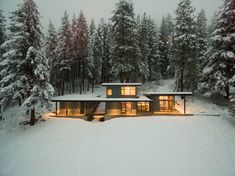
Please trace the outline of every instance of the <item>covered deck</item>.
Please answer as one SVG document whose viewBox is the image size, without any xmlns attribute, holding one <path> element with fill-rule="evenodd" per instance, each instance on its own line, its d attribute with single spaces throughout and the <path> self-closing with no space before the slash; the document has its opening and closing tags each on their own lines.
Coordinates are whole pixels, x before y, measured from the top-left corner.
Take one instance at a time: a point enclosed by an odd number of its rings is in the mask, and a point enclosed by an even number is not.
<svg viewBox="0 0 235 176">
<path fill-rule="evenodd" d="M 153 106 L 157 106 L 158 107 L 155 107 L 158 110 L 154 111 L 153 109 L 153 114 L 160 115 L 173 115 L 182 114 L 181 112 L 176 109 L 175 108 L 175 97 L 178 96 L 182 97 L 183 101 L 183 114 L 185 114 L 187 113 L 186 108 L 186 98 L 187 96 L 191 96 L 193 95 L 192 92 L 147 92 L 143 94 L 145 95 L 154 101 Z M 154 107 L 153 108 L 154 109 Z"/>
<path fill-rule="evenodd" d="M 76 95 L 69 95 L 53 97 L 50 101 L 55 102 L 55 116 L 75 116 L 73 117 L 79 116 L 77 117 L 83 116 L 98 115 L 98 116 L 107 114 L 107 103 L 111 104 L 114 103 L 126 103 L 131 102 L 137 104 L 137 102 L 151 102 L 152 100 L 145 96 L 141 96 L 136 98 L 108 98 L 100 96 L 87 97 L 86 95 L 78 95 L 74 94 Z M 126 115 L 124 114 L 120 113 L 120 115 Z M 120 111 L 121 112 L 121 108 Z"/>
</svg>

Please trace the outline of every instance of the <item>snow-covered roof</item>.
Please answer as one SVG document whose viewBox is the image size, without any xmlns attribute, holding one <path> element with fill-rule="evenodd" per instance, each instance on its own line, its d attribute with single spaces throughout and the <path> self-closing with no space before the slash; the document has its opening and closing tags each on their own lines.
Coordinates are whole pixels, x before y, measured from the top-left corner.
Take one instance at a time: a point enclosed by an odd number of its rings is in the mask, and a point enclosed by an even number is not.
<svg viewBox="0 0 235 176">
<path fill-rule="evenodd" d="M 141 86 L 141 83 L 102 83 L 102 86 Z"/>
<path fill-rule="evenodd" d="M 148 102 L 152 101 L 152 100 L 145 96 L 141 96 L 136 98 L 113 98 L 99 97 L 93 96 L 95 97 L 87 96 L 71 95 L 66 95 L 64 96 L 60 96 L 54 97 L 50 100 L 53 102 L 65 102 L 67 101 L 72 102 L 76 101 L 83 102 L 140 102 L 140 101 L 144 102 Z"/>
<path fill-rule="evenodd" d="M 193 95 L 192 92 L 147 92 L 143 94 L 146 95 L 177 95 L 175 96 L 180 95 L 178 96 L 185 95 Z"/>
</svg>

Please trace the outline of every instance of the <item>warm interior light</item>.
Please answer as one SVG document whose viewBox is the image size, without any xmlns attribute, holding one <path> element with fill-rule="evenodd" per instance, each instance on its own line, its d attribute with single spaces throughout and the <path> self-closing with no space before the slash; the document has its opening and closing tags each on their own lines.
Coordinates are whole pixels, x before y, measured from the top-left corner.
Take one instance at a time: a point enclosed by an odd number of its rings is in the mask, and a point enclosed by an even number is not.
<svg viewBox="0 0 235 176">
<path fill-rule="evenodd" d="M 107 94 L 108 96 L 112 96 L 112 89 L 110 88 L 107 89 Z"/>
<path fill-rule="evenodd" d="M 123 86 L 125 87 L 121 87 L 121 95 L 136 95 L 136 87 L 131 87 Z"/>
<path fill-rule="evenodd" d="M 173 96 L 159 96 L 159 99 L 160 111 L 173 111 L 175 109 L 174 104 L 174 100 Z"/>
<path fill-rule="evenodd" d="M 150 109 L 149 102 L 138 102 L 137 107 L 138 105 L 138 111 L 149 111 Z"/>
</svg>

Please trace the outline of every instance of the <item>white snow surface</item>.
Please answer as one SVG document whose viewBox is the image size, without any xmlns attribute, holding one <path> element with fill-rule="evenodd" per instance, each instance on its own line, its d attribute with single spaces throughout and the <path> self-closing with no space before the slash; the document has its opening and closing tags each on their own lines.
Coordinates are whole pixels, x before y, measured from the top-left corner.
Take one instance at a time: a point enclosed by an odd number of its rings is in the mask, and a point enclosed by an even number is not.
<svg viewBox="0 0 235 176">
<path fill-rule="evenodd" d="M 196 114 L 195 116 L 164 116 L 134 117 L 118 118 L 103 122 L 89 122 L 77 119 L 59 118 L 51 118 L 44 122 L 39 122 L 36 126 L 30 127 L 19 127 L 11 129 L 0 129 L 0 176 L 45 176 L 49 175 L 64 176 L 154 176 L 229 176 L 235 176 L 235 120 L 226 109 L 197 98 L 192 98 L 188 100 L 188 110 Z M 151 91 L 157 90 L 168 91 L 172 91 L 171 87 L 172 81 L 160 82 L 159 88 L 150 84 L 142 88 Z M 177 100 L 180 109 L 181 99 Z"/>
</svg>

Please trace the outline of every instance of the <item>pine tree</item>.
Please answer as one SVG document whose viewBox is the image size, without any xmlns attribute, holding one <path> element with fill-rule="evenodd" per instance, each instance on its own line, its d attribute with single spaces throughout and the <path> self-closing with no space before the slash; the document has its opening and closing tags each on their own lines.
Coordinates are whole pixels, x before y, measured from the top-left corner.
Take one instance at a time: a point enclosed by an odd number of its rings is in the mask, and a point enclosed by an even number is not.
<svg viewBox="0 0 235 176">
<path fill-rule="evenodd" d="M 163 17 L 162 20 L 161 27 L 160 25 L 159 40 L 159 66 L 160 72 L 162 77 L 165 78 L 170 75 L 171 75 L 168 70 L 168 68 L 170 64 L 169 62 L 170 58 L 170 52 L 169 54 L 171 43 L 171 38 L 174 31 L 174 26 L 172 18 L 170 14 L 168 14 L 167 17 Z"/>
<path fill-rule="evenodd" d="M 65 10 L 64 16 L 61 20 L 61 27 L 58 35 L 58 39 L 57 46 L 55 50 L 57 54 L 56 53 L 56 58 L 57 58 L 54 63 L 55 65 L 55 70 L 57 71 L 55 80 L 57 81 L 56 83 L 59 95 L 64 95 L 65 87 L 67 82 L 67 89 L 70 93 L 71 91 L 71 79 L 70 81 L 71 73 L 71 66 L 74 59 L 73 48 L 72 35 L 71 26 L 69 21 L 69 17 L 66 11 Z"/>
<path fill-rule="evenodd" d="M 26 101 L 27 105 L 31 104 L 31 106 L 25 106 L 28 112 L 31 110 L 30 125 L 34 125 L 35 121 L 35 113 L 39 110 L 34 106 L 37 101 L 37 105 L 41 105 L 47 101 L 53 93 L 53 89 L 48 82 L 48 79 L 44 79 L 44 82 L 39 84 L 38 81 L 38 77 L 42 78 L 46 76 L 44 76 L 43 71 L 38 71 L 42 68 L 41 64 L 45 64 L 47 62 L 37 61 L 38 55 L 41 49 L 42 45 L 42 40 L 43 36 L 41 31 L 41 27 L 39 18 L 40 14 L 39 13 L 36 5 L 33 0 L 24 0 L 23 4 L 18 5 L 18 9 L 12 13 L 11 22 L 9 29 L 10 33 L 9 38 L 2 46 L 6 51 L 3 55 L 3 60 L 0 65 L 4 67 L 4 69 L 0 71 L 3 78 L 0 83 L 1 87 L 1 94 L 5 94 L 1 101 L 2 109 L 14 104 L 18 99 L 20 103 L 22 99 Z M 41 97 L 33 96 L 31 92 L 35 92 L 35 87 L 37 87 L 38 93 L 41 93 Z M 44 92 L 40 92 L 41 89 Z M 25 103 L 22 105 L 26 105 Z"/>
<path fill-rule="evenodd" d="M 103 83 L 104 82 L 109 82 L 110 78 L 110 71 L 111 73 L 110 66 L 110 59 L 111 61 L 110 54 L 111 37 L 110 32 L 111 34 L 111 24 L 107 22 L 104 21 L 104 19 L 101 19 L 100 23 L 97 29 L 96 41 L 96 45 L 100 47 L 100 59 L 98 59 L 101 63 L 101 77 L 100 81 Z M 96 50 L 98 54 L 98 47 Z M 100 42 L 100 46 L 99 44 Z"/>
<path fill-rule="evenodd" d="M 53 86 L 56 86 L 56 74 L 59 72 L 56 69 L 55 65 L 57 57 L 56 56 L 56 48 L 58 40 L 57 37 L 57 33 L 55 28 L 51 21 L 50 20 L 48 30 L 46 38 L 46 57 L 47 57 L 49 61 L 49 65 L 51 69 L 50 72 L 50 81 Z"/>
<path fill-rule="evenodd" d="M 95 24 L 94 19 L 92 19 L 90 24 L 89 27 L 89 36 L 92 36 L 95 31 L 96 31 L 96 27 Z"/>
<path fill-rule="evenodd" d="M 149 81 L 156 80 L 158 80 L 159 79 L 161 74 L 160 71 L 160 66 L 159 61 L 160 57 L 159 52 L 159 39 L 155 26 L 153 19 L 152 19 L 149 17 L 147 21 L 148 31 L 147 39 L 148 43 L 149 53 L 147 57 L 148 66 L 149 74 Z"/>
<path fill-rule="evenodd" d="M 148 43 L 149 37 L 148 39 L 149 31 L 149 21 L 148 21 L 146 13 L 145 12 L 138 27 L 138 46 L 140 50 L 140 56 L 138 60 L 137 59 L 137 64 L 139 72 L 139 73 L 144 83 L 150 76 L 149 64 L 148 59 L 149 59 L 148 57 L 150 53 L 150 49 Z"/>
<path fill-rule="evenodd" d="M 235 20 L 234 12 L 235 8 L 235 0 L 225 0 L 223 5 L 220 9 L 218 17 L 216 23 L 216 27 L 212 35 L 210 46 L 206 52 L 207 60 L 201 79 L 200 89 L 204 94 L 206 96 L 211 97 L 217 95 L 221 95 L 228 99 L 232 97 L 230 97 L 231 90 L 230 92 L 231 87 L 235 82 L 234 76 L 235 74 L 235 27 L 234 28 Z"/>
<path fill-rule="evenodd" d="M 5 41 L 6 39 L 6 32 L 5 34 L 6 30 L 6 26 L 5 24 L 6 20 L 4 14 L 3 16 L 3 12 L 0 8 L 0 62 L 2 61 L 2 55 L 4 52 L 3 48 L 1 46 Z M 1 79 L 1 73 L 0 75 L 0 81 Z M 0 66 L 0 70 L 2 70 L 2 69 Z"/>
<path fill-rule="evenodd" d="M 6 27 L 5 22 L 6 22 L 5 17 L 3 14 L 3 12 L 0 8 L 0 62 L 1 64 L 2 59 L 2 55 L 4 52 L 4 51 L 1 47 L 2 44 L 4 43 L 6 39 L 5 28 Z M 1 102 L 0 105 L 0 120 L 2 119 L 1 108 Z M 0 80 L 2 80 L 2 78 L 1 71 L 0 72 Z M 3 70 L 3 69 L 0 64 L 0 69 L 0 70 Z M 1 101 L 1 94 L 0 96 L 0 103 Z"/>
<path fill-rule="evenodd" d="M 181 0 L 176 11 L 176 17 L 175 21 L 176 21 L 175 31 L 173 37 L 173 45 L 171 49 L 172 53 L 171 57 L 171 63 L 175 68 L 176 90 L 183 91 L 187 90 L 191 91 L 195 91 L 197 88 L 197 74 L 198 64 L 196 58 L 196 44 L 195 25 L 194 18 L 193 14 L 195 9 L 192 6 L 190 0 Z"/>
<path fill-rule="evenodd" d="M 0 46 L 4 43 L 6 39 L 6 32 L 5 34 L 6 30 L 5 32 L 6 28 L 5 30 L 6 26 L 5 24 L 6 20 L 4 14 L 3 16 L 3 12 L 0 8 Z M 2 48 L 1 50 L 1 46 L 0 49 L 0 59 L 3 53 Z M 0 60 L 1 62 L 1 58 Z"/>
<path fill-rule="evenodd" d="M 85 81 L 87 77 L 87 66 L 88 44 L 89 35 L 88 28 L 87 24 L 86 19 L 82 11 L 81 11 L 79 16 L 77 20 L 77 26 L 75 31 L 75 46 L 77 49 L 78 53 L 77 58 L 79 67 L 80 87 L 80 94 L 81 94 L 86 91 L 85 86 Z"/>
<path fill-rule="evenodd" d="M 197 56 L 199 60 L 200 72 L 202 71 L 203 67 L 203 62 L 204 58 L 203 56 L 207 48 L 208 39 L 207 30 L 207 21 L 205 13 L 206 12 L 202 9 L 198 15 L 196 23 L 196 27 L 197 43 Z"/>
<path fill-rule="evenodd" d="M 138 57 L 139 57 L 140 52 L 138 47 L 137 36 L 137 29 L 135 17 L 134 12 L 133 3 L 129 1 L 125 0 L 119 0 L 119 1 L 116 5 L 116 9 L 114 10 L 114 14 L 112 18 L 113 28 L 112 32 L 113 38 L 113 43 L 111 51 L 112 63 L 112 72 L 117 76 L 118 76 L 121 82 L 127 82 L 131 81 L 136 80 L 137 74 L 136 75 L 137 69 L 136 62 Z"/>
<path fill-rule="evenodd" d="M 207 37 L 211 37 L 211 36 L 216 27 L 216 23 L 218 15 L 218 12 L 216 11 L 215 10 L 214 14 L 210 20 L 209 25 L 207 27 L 207 32 L 209 36 Z"/>
<path fill-rule="evenodd" d="M 92 93 L 94 90 L 94 86 L 95 82 L 99 82 L 97 81 L 100 77 L 100 64 L 97 64 L 96 61 L 97 56 L 95 52 L 95 49 L 97 46 L 95 42 L 96 36 L 96 27 L 93 18 L 89 26 L 89 36 L 87 48 L 88 52 L 87 61 L 87 72 L 88 82 L 91 82 L 92 88 Z M 88 85 L 88 89 L 89 91 L 89 87 Z"/>
<path fill-rule="evenodd" d="M 35 124 L 35 113 L 41 114 L 43 112 L 49 111 L 47 110 L 51 108 L 50 98 L 54 95 L 54 89 L 50 83 L 49 82 L 49 76 L 50 78 L 49 69 L 50 69 L 47 58 L 44 55 L 45 51 L 40 50 L 33 47 L 29 47 L 27 54 L 26 59 L 30 59 L 31 68 L 33 73 L 34 73 L 33 78 L 33 85 L 30 91 L 30 95 L 24 102 L 22 106 L 24 106 L 27 110 L 27 111 L 31 110 L 31 117 L 29 122 L 30 126 Z"/>
</svg>

